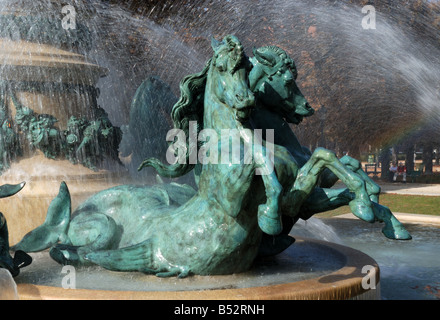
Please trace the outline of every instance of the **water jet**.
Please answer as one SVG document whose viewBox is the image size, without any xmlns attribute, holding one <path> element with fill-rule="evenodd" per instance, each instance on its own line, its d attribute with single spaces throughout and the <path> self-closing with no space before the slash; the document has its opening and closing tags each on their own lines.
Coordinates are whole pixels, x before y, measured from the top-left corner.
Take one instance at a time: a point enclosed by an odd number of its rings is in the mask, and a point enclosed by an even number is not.
<svg viewBox="0 0 440 320">
<path fill-rule="evenodd" d="M 10 242 L 15 243 L 31 228 L 38 226 L 45 218 L 42 214 L 57 192 L 59 178 L 64 179 L 72 183 L 72 193 L 77 194 L 80 201 L 106 186 L 111 176 L 116 181 L 123 176 L 117 153 L 118 128 L 112 126 L 105 112 L 97 103 L 99 91 L 96 86 L 99 79 L 107 74 L 107 70 L 89 61 L 80 51 L 89 46 L 90 39 L 87 35 L 87 28 L 78 26 L 78 30 L 64 30 L 55 13 L 61 13 L 61 7 L 51 2 L 36 2 L 31 5 L 23 6 L 5 1 L 1 3 L 0 22 L 2 26 L 0 42 L 0 86 L 3 132 L 12 136 L 3 145 L 0 184 L 11 184 L 26 180 L 27 186 L 18 197 L 5 199 L 3 204 L 7 209 L 5 213 L 10 225 Z M 79 146 L 83 142 L 91 138 L 106 140 L 108 152 L 104 152 L 88 145 Z M 103 129 L 111 130 L 110 134 L 103 139 L 101 133 Z M 53 12 L 44 11 L 51 3 Z M 101 162 L 106 163 L 107 168 L 102 167 Z"/>
<path fill-rule="evenodd" d="M 175 279 L 159 279 L 149 276 L 129 273 L 123 274 L 98 268 L 93 269 L 79 268 L 76 272 L 87 275 L 92 274 L 106 278 L 103 282 L 112 282 L 116 278 L 120 278 L 121 282 L 119 287 L 104 287 L 99 291 L 93 291 L 97 288 L 80 287 L 79 282 L 76 290 L 67 291 L 62 288 L 52 288 L 57 284 L 62 284 L 62 266 L 55 264 L 48 256 L 48 252 L 35 254 L 35 260 L 41 262 L 32 265 L 22 273 L 21 278 L 17 278 L 19 295 L 27 299 L 50 298 L 68 298 L 79 299 L 91 295 L 97 298 L 172 298 L 194 298 L 198 299 L 212 297 L 229 299 L 260 298 L 307 298 L 311 299 L 324 298 L 341 298 L 345 299 L 358 297 L 367 291 L 361 286 L 364 275 L 361 270 L 364 265 L 372 265 L 378 272 L 378 267 L 374 260 L 348 248 L 312 240 L 297 238 L 296 243 L 284 255 L 272 260 L 264 260 L 250 271 L 258 279 L 270 266 L 275 265 L 285 268 L 295 270 L 295 263 L 289 264 L 293 260 L 298 261 L 298 257 L 304 260 L 308 260 L 306 252 L 315 251 L 322 256 L 334 256 L 336 263 L 322 272 L 326 274 L 312 274 L 312 279 L 293 279 L 298 283 L 292 283 L 290 276 L 282 280 L 276 279 L 271 283 L 265 283 L 263 289 L 261 285 L 256 285 L 250 289 L 245 285 L 241 287 L 235 285 L 236 282 L 250 284 L 251 280 L 249 274 L 233 274 L 229 281 L 221 276 L 194 276 L 194 278 L 180 279 L 178 286 L 174 285 Z M 53 170 L 54 174 L 50 181 L 55 180 L 56 187 L 45 201 L 46 207 L 55 196 L 61 180 L 67 180 L 71 194 L 74 208 L 92 193 L 100 191 L 112 184 L 121 184 L 124 175 L 90 170 L 87 166 L 69 163 L 75 168 L 80 181 L 76 187 L 74 182 L 69 179 L 65 169 L 60 166 Z M 26 208 L 22 208 L 16 213 L 9 212 L 8 221 L 15 225 L 35 219 L 32 215 L 35 208 L 32 204 L 43 197 L 33 188 L 32 193 L 35 197 Z M 130 285 L 135 286 L 150 280 L 148 285 L 160 287 L 165 283 L 169 284 L 171 289 L 142 292 L 133 290 L 133 286 L 124 292 L 120 290 L 126 282 L 130 282 L 128 278 L 132 277 L 138 281 L 131 281 Z M 23 162 L 23 167 L 30 168 L 29 163 L 34 164 L 37 158 L 39 163 L 49 162 L 54 164 L 44 152 L 33 156 L 28 163 Z M 43 111 L 50 114 L 59 121 L 58 131 L 65 131 L 70 114 L 64 118 L 53 111 Z M 25 94 L 17 94 L 8 98 L 8 105 L 16 106 L 13 100 L 19 100 L 21 104 L 30 108 L 37 109 L 29 102 L 23 104 Z M 101 181 L 105 180 L 106 186 L 99 184 L 86 192 L 81 188 L 86 184 L 93 187 L 93 178 L 89 181 L 84 177 L 92 177 L 98 173 L 97 180 Z M 33 174 L 21 174 L 22 178 L 41 185 L 41 181 Z M 182 291 L 187 284 L 197 281 L 196 287 L 201 286 L 201 290 Z M 27 270 L 44 280 L 40 283 L 33 283 L 27 274 Z M 23 232 L 13 231 L 17 238 L 11 242 L 15 243 L 24 236 Z M 98 78 L 96 74 L 87 86 L 94 87 Z M 369 298 L 377 298 L 379 290 L 369 292 Z M 15 172 L 20 172 L 12 161 L 9 170 Z M 84 63 L 83 58 L 73 55 L 76 62 Z M 27 231 L 34 229 L 35 225 L 27 225 L 23 227 Z M 96 95 L 91 98 L 81 98 L 86 100 L 91 99 L 94 103 L 99 99 Z M 328 296 L 319 293 L 321 289 L 326 292 L 333 290 Z M 92 69 L 102 71 L 100 67 L 88 65 Z M 20 223 L 14 222 L 12 216 L 19 217 Z M 40 218 L 36 225 L 42 224 L 43 218 Z M 300 273 L 307 273 L 300 267 Z M 86 278 L 83 283 L 92 282 Z M 104 99 L 111 100 L 108 94 Z M 308 265 L 304 268 L 316 268 Z M 63 79 L 60 83 L 69 82 Z M 49 274 L 43 272 L 50 269 Z M 322 284 L 325 288 L 318 289 Z M 47 210 L 41 210 L 43 215 Z M 29 218 L 23 215 L 29 213 Z M 63 110 L 62 114 L 69 114 Z M 111 292 L 118 289 L 120 292 Z M 116 111 L 111 110 L 110 115 Z M 87 77 L 78 76 L 82 79 Z M 81 113 L 72 115 L 79 116 Z M 224 282 L 228 283 L 225 288 Z"/>
</svg>

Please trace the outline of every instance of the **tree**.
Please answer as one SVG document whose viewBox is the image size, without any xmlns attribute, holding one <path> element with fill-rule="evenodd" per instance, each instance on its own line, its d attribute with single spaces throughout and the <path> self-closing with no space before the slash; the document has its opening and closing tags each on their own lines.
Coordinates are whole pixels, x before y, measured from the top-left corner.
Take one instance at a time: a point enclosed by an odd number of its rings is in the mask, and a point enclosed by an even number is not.
<svg viewBox="0 0 440 320">
<path fill-rule="evenodd" d="M 436 125 L 426 126 L 426 119 L 435 115 L 424 112 L 429 108 L 435 108 L 435 92 L 433 84 L 440 85 L 438 68 L 440 53 L 440 6 L 438 2 L 377 0 L 373 1 L 359 0 L 259 1 L 188 0 L 104 1 L 124 10 L 132 19 L 123 20 L 107 15 L 108 23 L 103 24 L 102 41 L 113 49 L 108 52 L 111 61 L 119 61 L 122 77 L 138 84 L 147 76 L 156 75 L 168 82 L 177 95 L 179 81 L 186 74 L 198 71 L 211 54 L 209 36 L 220 38 L 229 33 L 233 33 L 242 41 L 248 54 L 252 56 L 252 48 L 267 45 L 277 45 L 286 50 L 296 61 L 299 75 L 297 83 L 316 111 L 315 115 L 306 119 L 294 129 L 301 142 L 312 149 L 322 144 L 340 154 L 347 152 L 356 158 L 369 149 L 380 149 L 401 142 L 402 138 L 409 138 L 408 132 L 415 132 L 416 125 L 425 127 L 424 139 L 440 136 Z M 377 13 L 377 30 L 363 30 L 361 24 L 363 16 L 361 9 L 366 4 L 374 5 Z M 131 81 L 127 86 L 127 100 L 132 97 L 136 86 Z M 125 27 L 123 38 L 118 30 Z M 429 129 L 437 133 L 430 135 Z"/>
</svg>

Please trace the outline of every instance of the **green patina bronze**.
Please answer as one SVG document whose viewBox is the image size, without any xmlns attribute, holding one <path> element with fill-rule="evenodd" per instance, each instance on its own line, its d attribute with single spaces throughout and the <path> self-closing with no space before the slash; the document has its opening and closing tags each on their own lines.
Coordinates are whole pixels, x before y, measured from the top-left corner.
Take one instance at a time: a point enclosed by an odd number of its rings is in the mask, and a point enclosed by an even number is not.
<svg viewBox="0 0 440 320">
<path fill-rule="evenodd" d="M 11 256 L 9 251 L 10 249 L 9 244 L 8 233 L 8 229 L 6 219 L 0 211 L 0 268 L 4 268 L 8 270 L 14 277 L 18 275 L 20 271 L 20 269 L 28 265 L 32 262 L 32 258 L 27 254 L 20 250 L 16 251 L 14 257 Z M 10 197 L 18 192 L 24 187 L 25 183 L 23 183 L 15 185 L 10 185 L 8 184 L 0 186 L 0 198 Z"/>
<path fill-rule="evenodd" d="M 145 158 L 154 157 L 166 162 L 166 153 L 168 146 L 168 142 L 164 139 L 172 125 L 170 114 L 173 106 L 178 100 L 167 84 L 156 77 L 149 77 L 142 82 L 135 93 L 131 105 L 128 125 L 121 126 L 123 134 L 119 149 L 121 157 L 126 157 L 130 156 L 131 162 L 124 164 L 130 173 L 138 179 L 156 175 L 153 169 L 137 171 L 139 165 Z"/>
<path fill-rule="evenodd" d="M 340 160 L 329 150 L 318 148 L 312 153 L 301 146 L 286 122 L 300 123 L 303 117 L 312 115 L 313 111 L 295 84 L 296 72 L 294 63 L 286 53 L 277 47 L 264 47 L 254 51 L 254 57 L 250 59 L 244 54 L 242 45 L 235 36 L 227 36 L 220 42 L 212 40 L 214 54 L 200 73 L 187 76 L 181 82 L 181 95 L 171 114 L 175 129 L 181 130 L 187 139 L 183 148 L 187 152 L 175 164 L 167 165 L 156 159 L 146 159 L 138 169 L 151 165 L 163 177 L 181 177 L 194 169 L 198 190 L 179 184 L 160 184 L 153 186 L 124 185 L 101 191 L 87 200 L 71 214 L 70 197 L 67 186 L 62 182 L 59 194 L 50 205 L 46 220 L 41 226 L 27 234 L 13 249 L 29 252 L 52 248 L 50 254 L 56 261 L 66 264 L 96 264 L 111 270 L 124 271 L 141 271 L 159 276 L 229 274 L 248 270 L 258 255 L 277 254 L 293 243 L 294 239 L 287 235 L 291 227 L 299 218 L 307 219 L 313 214 L 348 203 L 354 215 L 366 221 L 373 222 L 377 220 L 385 222 L 384 235 L 396 239 L 410 239 L 409 234 L 386 207 L 377 204 L 379 188 L 362 173 L 355 160 L 347 157 Z M 192 159 L 209 141 L 191 142 L 190 134 L 198 134 L 207 129 L 220 135 L 223 129 L 236 129 L 241 142 L 238 146 L 232 143 L 232 137 L 213 145 L 220 150 L 224 147 L 240 152 L 240 162 L 195 163 Z M 266 138 L 262 146 L 252 135 L 257 129 L 274 129 L 275 137 L 274 143 Z M 341 179 L 348 188 L 341 190 L 329 189 L 336 179 Z M 246 151 L 250 151 L 253 161 L 245 161 Z"/>
<path fill-rule="evenodd" d="M 251 60 L 253 68 L 249 75 L 250 87 L 256 96 L 257 106 L 251 117 L 250 121 L 253 128 L 274 129 L 274 144 L 287 148 L 287 153 L 281 148 L 275 154 L 275 170 L 284 190 L 293 190 L 307 184 L 318 175 L 319 179 L 309 193 L 287 192 L 282 199 L 281 209 L 286 226 L 281 234 L 275 237 L 263 237 L 261 253 L 268 254 L 274 254 L 283 251 L 289 245 L 287 241 L 283 241 L 293 225 L 300 218 L 306 220 L 314 214 L 331 210 L 346 205 L 350 205 L 352 212 L 361 219 L 370 222 L 384 222 L 383 234 L 390 239 L 411 239 L 410 235 L 388 208 L 379 204 L 380 187 L 363 171 L 360 162 L 348 156 L 342 158 L 338 160 L 333 152 L 318 147 L 313 154 L 300 144 L 288 123 L 299 124 L 304 117 L 310 116 L 314 113 L 295 83 L 297 72 L 294 62 L 285 51 L 277 47 L 269 46 L 257 49 L 253 51 L 254 56 Z M 350 188 L 342 189 L 330 189 L 340 179 Z M 295 179 L 287 173 L 294 171 L 297 166 L 302 168 Z M 305 199 L 296 202 L 291 199 L 295 196 Z M 324 162 L 324 167 L 320 165 L 316 166 L 316 162 Z"/>
<path fill-rule="evenodd" d="M 91 105 L 93 119 L 89 120 L 84 117 L 79 118 L 72 116 L 68 121 L 66 130 L 60 130 L 55 124 L 59 121 L 50 114 L 40 114 L 20 103 L 13 89 L 45 91 L 50 89 L 67 91 L 72 90 L 85 90 L 96 96 L 96 89 L 84 86 L 75 86 L 71 88 L 67 85 L 50 88 L 40 84 L 23 82 L 19 83 L 13 83 L 5 81 L 0 81 L 0 151 L 3 156 L 0 162 L 0 173 L 9 167 L 10 163 L 21 154 L 21 150 L 26 143 L 30 150 L 40 150 L 49 159 L 66 159 L 75 164 L 81 164 L 93 170 L 97 171 L 101 163 L 106 159 L 120 162 L 118 155 L 118 147 L 122 137 L 121 129 L 112 125 L 105 110 L 97 105 Z M 12 119 L 8 116 L 9 112 L 5 102 L 9 97 L 13 101 L 16 111 L 15 117 Z"/>
<path fill-rule="evenodd" d="M 11 120 L 8 114 L 8 109 L 7 111 L 5 100 L 7 96 L 5 91 L 5 87 L 0 84 L 0 154 L 1 158 L 0 163 L 0 174 L 9 167 L 11 162 L 16 156 L 20 154 L 20 149 L 18 145 L 18 137 L 14 130 L 12 129 Z"/>
</svg>

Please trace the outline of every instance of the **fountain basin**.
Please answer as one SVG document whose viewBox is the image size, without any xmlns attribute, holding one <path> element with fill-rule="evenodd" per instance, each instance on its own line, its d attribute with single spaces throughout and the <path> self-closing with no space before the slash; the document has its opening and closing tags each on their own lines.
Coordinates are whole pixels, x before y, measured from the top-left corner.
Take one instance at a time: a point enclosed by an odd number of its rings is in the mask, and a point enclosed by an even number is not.
<svg viewBox="0 0 440 320">
<path fill-rule="evenodd" d="M 0 75 L 3 80 L 32 82 L 36 81 L 57 82 L 95 86 L 100 77 L 106 76 L 107 70 L 87 61 L 83 55 L 60 49 L 49 45 L 24 41 L 14 41 L 0 38 L 0 45 L 2 49 L 0 53 L 0 63 L 3 67 L 0 72 Z"/>
<path fill-rule="evenodd" d="M 17 291 L 17 287 L 10 272 L 8 270 L 4 269 L 0 269 L 0 300 L 14 300 L 18 299 Z"/>
<path fill-rule="evenodd" d="M 382 236 L 381 229 L 384 225 L 379 223 L 369 224 L 354 218 L 351 214 L 331 218 L 321 219 L 340 236 L 341 243 L 366 253 L 378 263 L 381 271 L 381 299 L 388 300 L 438 300 L 440 296 L 440 257 L 438 253 L 438 246 L 440 239 L 440 217 L 427 215 L 395 213 L 396 217 L 404 224 L 406 229 L 411 233 L 413 239 L 409 241 L 397 241 L 388 239 Z"/>
<path fill-rule="evenodd" d="M 59 49 L 49 45 L 20 41 L 13 41 L 0 38 L 0 66 L 0 79 L 11 84 L 17 95 L 18 100 L 24 105 L 39 113 L 47 113 L 58 119 L 57 126 L 62 129 L 66 129 L 68 119 L 72 116 L 86 116 L 92 119 L 90 108 L 94 103 L 94 87 L 100 78 L 106 76 L 107 70 L 87 61 L 83 55 Z M 8 101 L 11 117 L 15 116 L 15 106 L 12 101 Z"/>
<path fill-rule="evenodd" d="M 374 259 L 357 250 L 328 242 L 297 237 L 295 244 L 277 257 L 259 259 L 251 270 L 245 273 L 220 276 L 192 276 L 182 279 L 174 278 L 161 278 L 136 272 L 114 272 L 96 267 L 74 269 L 74 278 L 67 278 L 73 275 L 62 266 L 51 260 L 47 252 L 34 254 L 35 263 L 23 269 L 20 275 L 16 278 L 18 295 L 21 300 L 52 299 L 91 299 L 118 299 L 122 300 L 135 299 L 174 299 L 197 300 L 236 299 L 240 300 L 255 299 L 380 299 L 379 269 Z M 376 289 L 363 289 L 362 282 L 367 273 L 362 273 L 362 268 L 367 265 L 375 267 Z M 71 280 L 75 280 L 75 289 L 66 289 L 72 284 Z"/>
<path fill-rule="evenodd" d="M 27 126 L 21 127 L 16 116 L 22 106 L 35 112 L 35 119 L 41 116 L 55 118 L 57 123 L 53 126 L 63 136 L 62 131 L 66 130 L 70 117 L 83 118 L 93 122 L 99 113 L 97 101 L 99 91 L 96 87 L 98 80 L 106 75 L 108 70 L 88 61 L 84 55 L 58 48 L 53 45 L 0 38 L 0 82 L 1 102 L 6 114 L 2 121 L 8 120 L 10 127 L 20 142 L 20 152 L 16 154 L 5 147 L 4 163 L 0 171 L 0 184 L 15 184 L 25 181 L 27 186 L 17 195 L 3 200 L 1 204 L 5 216 L 9 223 L 9 242 L 14 245 L 28 232 L 44 222 L 49 204 L 57 194 L 61 181 L 66 181 L 71 191 L 73 208 L 93 194 L 104 189 L 127 182 L 122 178 L 127 171 L 112 158 L 105 159 L 105 166 L 99 170 L 93 170 L 81 164 L 74 164 L 61 152 L 52 159 L 44 155 L 42 151 L 33 145 L 29 137 L 32 130 L 26 131 Z M 77 141 L 74 148 L 78 147 L 82 135 L 77 127 L 76 137 Z M 95 159 L 95 155 L 85 152 L 84 157 Z M 49 129 L 41 125 L 39 134 Z M 8 91 L 13 91 L 16 101 L 12 96 Z"/>
<path fill-rule="evenodd" d="M 29 231 L 34 229 L 44 222 L 49 205 L 58 193 L 61 181 L 65 181 L 68 185 L 72 200 L 72 210 L 92 195 L 100 191 L 117 185 L 131 182 L 124 171 L 100 170 L 96 172 L 81 165 L 75 165 L 66 160 L 57 160 L 49 159 L 39 153 L 30 158 L 23 159 L 16 163 L 12 163 L 10 168 L 0 176 L 0 185 L 7 184 L 15 184 L 25 180 L 26 185 L 19 193 L 11 197 L 1 199 L 1 205 L 2 211 L 8 222 L 9 234 L 9 241 L 11 245 L 18 243 Z"/>
</svg>

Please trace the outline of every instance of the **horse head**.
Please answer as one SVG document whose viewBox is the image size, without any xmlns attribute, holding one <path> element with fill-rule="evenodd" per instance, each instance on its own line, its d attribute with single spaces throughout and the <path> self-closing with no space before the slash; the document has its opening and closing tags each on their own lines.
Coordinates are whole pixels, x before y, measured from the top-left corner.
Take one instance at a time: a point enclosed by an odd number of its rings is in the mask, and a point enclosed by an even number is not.
<svg viewBox="0 0 440 320">
<path fill-rule="evenodd" d="M 267 46 L 253 50 L 254 57 L 250 59 L 254 67 L 249 74 L 250 88 L 255 94 L 259 102 L 271 110 L 282 115 L 287 121 L 295 124 L 299 124 L 303 118 L 312 115 L 314 111 L 296 84 L 297 72 L 296 67 L 294 62 L 285 51 L 278 47 L 272 46 Z"/>
<path fill-rule="evenodd" d="M 218 41 L 213 38 L 211 42 L 214 53 L 212 61 L 212 65 L 214 72 L 212 72 L 212 85 L 211 90 L 221 102 L 234 110 L 236 120 L 243 122 L 247 120 L 255 104 L 255 99 L 253 94 L 249 87 L 248 80 L 248 75 L 251 65 L 247 57 L 244 52 L 243 47 L 239 40 L 234 36 L 228 35 L 222 41 Z"/>
<path fill-rule="evenodd" d="M 221 41 L 212 39 L 211 44 L 214 51 L 213 57 L 207 61 L 202 71 L 184 77 L 180 84 L 180 98 L 173 107 L 171 114 L 175 129 L 183 130 L 186 137 L 190 137 L 192 129 L 199 133 L 202 129 L 211 128 L 219 128 L 226 125 L 232 125 L 236 126 L 236 122 L 245 122 L 248 118 L 255 105 L 254 95 L 249 87 L 248 75 L 251 65 L 248 58 L 244 53 L 243 47 L 238 39 L 234 36 L 228 35 Z M 137 170 L 150 166 L 154 168 L 161 176 L 173 178 L 180 177 L 191 171 L 195 166 L 189 157 L 198 148 L 192 148 L 187 140 L 187 150 L 184 161 L 168 165 L 155 158 L 149 158 L 144 160 Z"/>
</svg>

